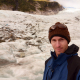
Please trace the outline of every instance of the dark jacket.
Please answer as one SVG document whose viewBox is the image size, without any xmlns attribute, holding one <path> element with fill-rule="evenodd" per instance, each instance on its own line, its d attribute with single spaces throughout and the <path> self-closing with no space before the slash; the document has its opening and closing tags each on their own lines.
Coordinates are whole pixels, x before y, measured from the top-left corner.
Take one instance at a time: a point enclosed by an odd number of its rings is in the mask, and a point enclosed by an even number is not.
<svg viewBox="0 0 80 80">
<path fill-rule="evenodd" d="M 61 53 L 57 58 L 55 52 L 51 52 L 51 57 L 50 58 L 46 60 L 45 64 L 45 68 L 44 73 L 43 80 L 80 80 L 80 59 L 77 53 L 79 49 L 79 47 L 73 44 L 72 45 L 68 47 L 68 49 L 64 52 L 66 53 Z"/>
</svg>

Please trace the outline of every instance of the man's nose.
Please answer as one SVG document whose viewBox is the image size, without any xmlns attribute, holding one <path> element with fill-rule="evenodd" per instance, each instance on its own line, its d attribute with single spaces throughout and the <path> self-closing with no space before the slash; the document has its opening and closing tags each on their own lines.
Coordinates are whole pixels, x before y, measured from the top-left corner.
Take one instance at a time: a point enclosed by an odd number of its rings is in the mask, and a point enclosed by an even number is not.
<svg viewBox="0 0 80 80">
<path fill-rule="evenodd" d="M 56 43 L 56 47 L 60 47 L 60 42 L 58 40 Z"/>
</svg>

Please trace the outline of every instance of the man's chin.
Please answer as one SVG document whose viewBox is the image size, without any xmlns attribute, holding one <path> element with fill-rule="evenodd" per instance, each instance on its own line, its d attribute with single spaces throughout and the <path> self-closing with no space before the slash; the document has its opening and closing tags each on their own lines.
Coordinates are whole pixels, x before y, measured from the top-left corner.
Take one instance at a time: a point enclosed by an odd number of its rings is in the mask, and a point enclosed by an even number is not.
<svg viewBox="0 0 80 80">
<path fill-rule="evenodd" d="M 58 52 L 60 51 L 56 52 L 56 54 L 57 56 L 61 54 L 63 52 Z"/>
</svg>

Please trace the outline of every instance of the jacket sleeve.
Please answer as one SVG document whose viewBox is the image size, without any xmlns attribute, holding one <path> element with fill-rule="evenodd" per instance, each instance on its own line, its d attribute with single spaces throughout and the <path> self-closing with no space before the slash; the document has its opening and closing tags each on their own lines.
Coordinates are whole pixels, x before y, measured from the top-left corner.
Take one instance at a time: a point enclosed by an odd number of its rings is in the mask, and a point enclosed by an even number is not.
<svg viewBox="0 0 80 80">
<path fill-rule="evenodd" d="M 77 76 L 76 75 L 76 80 L 80 80 L 80 71 L 79 69 Z"/>
<path fill-rule="evenodd" d="M 46 74 L 46 66 L 47 62 L 45 60 L 45 67 L 43 75 L 43 80 L 45 80 Z"/>
<path fill-rule="evenodd" d="M 49 57 L 45 62 L 45 67 L 43 76 L 43 80 L 46 80 L 46 76 L 47 66 L 48 61 L 53 57 Z"/>
</svg>

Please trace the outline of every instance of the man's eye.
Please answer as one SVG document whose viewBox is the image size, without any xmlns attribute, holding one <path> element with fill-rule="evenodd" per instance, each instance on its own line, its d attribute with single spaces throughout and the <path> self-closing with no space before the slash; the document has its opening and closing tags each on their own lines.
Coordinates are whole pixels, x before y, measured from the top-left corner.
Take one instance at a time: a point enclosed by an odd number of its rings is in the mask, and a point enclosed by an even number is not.
<svg viewBox="0 0 80 80">
<path fill-rule="evenodd" d="M 65 39 L 60 39 L 61 41 Z"/>
<path fill-rule="evenodd" d="M 57 41 L 53 39 L 52 41 Z"/>
</svg>

